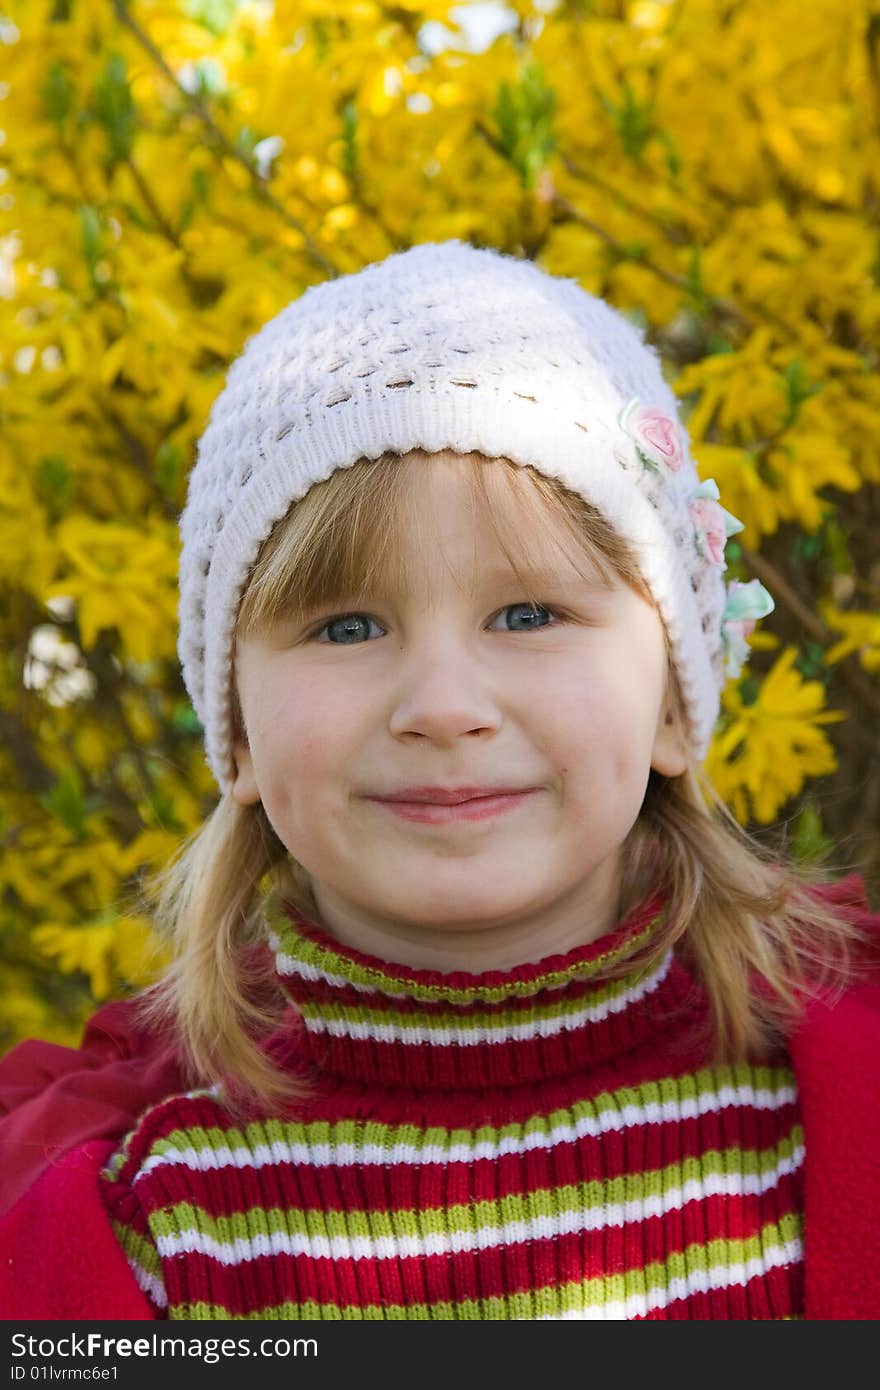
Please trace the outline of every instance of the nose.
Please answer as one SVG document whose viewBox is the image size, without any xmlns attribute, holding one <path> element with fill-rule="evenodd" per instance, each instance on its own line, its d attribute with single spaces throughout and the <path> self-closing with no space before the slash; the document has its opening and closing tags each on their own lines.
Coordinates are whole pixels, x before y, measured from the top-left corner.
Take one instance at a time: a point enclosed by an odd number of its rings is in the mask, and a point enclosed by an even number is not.
<svg viewBox="0 0 880 1390">
<path fill-rule="evenodd" d="M 440 742 L 453 740 L 465 734 L 492 732 L 500 726 L 501 717 L 497 702 L 490 689 L 487 673 L 473 652 L 454 640 L 439 640 L 435 638 L 429 645 L 404 654 L 399 665 L 395 699 L 390 720 L 390 731 L 396 738 L 414 733 Z"/>
</svg>

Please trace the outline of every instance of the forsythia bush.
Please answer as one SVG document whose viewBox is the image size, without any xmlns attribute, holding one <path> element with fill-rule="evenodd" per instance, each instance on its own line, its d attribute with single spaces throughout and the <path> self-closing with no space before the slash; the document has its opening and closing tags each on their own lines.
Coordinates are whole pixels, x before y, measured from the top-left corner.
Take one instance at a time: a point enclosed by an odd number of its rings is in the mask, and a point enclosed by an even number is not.
<svg viewBox="0 0 880 1390">
<path fill-rule="evenodd" d="M 536 0 L 509 5 L 503 31 L 481 49 L 455 23 L 462 9 L 434 0 L 0 0 L 0 1049 L 29 1034 L 71 1042 L 94 1003 L 148 980 L 163 960 L 134 896 L 140 883 L 205 816 L 217 794 L 175 660 L 177 525 L 195 445 L 229 362 L 261 323 L 310 285 L 417 242 L 456 237 L 524 255 L 606 297 L 648 329 L 682 398 L 702 477 L 716 478 L 724 506 L 747 525 L 727 548 L 729 577 L 763 580 L 778 606 L 753 637 L 753 660 L 727 688 L 708 766 L 713 781 L 738 818 L 758 829 L 786 819 L 804 856 L 832 843 L 840 863 L 877 866 L 880 573 L 875 538 L 880 512 L 880 238 L 880 2 L 873 0 Z M 826 806 L 814 781 L 838 776 Z"/>
</svg>

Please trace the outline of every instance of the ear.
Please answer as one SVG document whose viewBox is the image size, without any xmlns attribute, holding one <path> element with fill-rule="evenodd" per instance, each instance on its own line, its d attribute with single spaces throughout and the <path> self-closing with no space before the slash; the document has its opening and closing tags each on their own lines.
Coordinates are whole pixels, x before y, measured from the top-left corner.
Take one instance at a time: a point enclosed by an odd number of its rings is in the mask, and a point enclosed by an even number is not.
<svg viewBox="0 0 880 1390">
<path fill-rule="evenodd" d="M 236 775 L 231 787 L 231 793 L 234 800 L 242 806 L 253 805 L 260 801 L 260 796 L 255 777 L 252 758 L 247 743 L 234 743 L 233 748 L 233 755 L 236 766 Z"/>
<path fill-rule="evenodd" d="M 685 738 L 671 707 L 668 691 L 659 714 L 652 754 L 651 767 L 666 776 L 678 776 L 686 770 L 688 763 Z"/>
<path fill-rule="evenodd" d="M 260 795 L 256 779 L 251 751 L 238 708 L 236 708 L 234 714 L 232 744 L 232 753 L 236 768 L 236 775 L 231 788 L 231 793 L 234 800 L 242 806 L 253 805 L 260 801 Z"/>
</svg>

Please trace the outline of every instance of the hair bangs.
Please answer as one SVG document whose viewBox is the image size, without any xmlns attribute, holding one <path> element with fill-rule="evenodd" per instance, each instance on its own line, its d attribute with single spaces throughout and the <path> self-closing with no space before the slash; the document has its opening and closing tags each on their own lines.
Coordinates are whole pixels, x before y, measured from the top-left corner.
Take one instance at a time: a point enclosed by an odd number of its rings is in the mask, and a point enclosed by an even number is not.
<svg viewBox="0 0 880 1390">
<path fill-rule="evenodd" d="M 355 600 L 382 587 L 405 590 L 409 583 L 407 557 L 394 538 L 405 533 L 417 539 L 410 553 L 419 554 L 432 545 L 431 521 L 419 496 L 420 471 L 437 457 L 420 449 L 403 456 L 389 451 L 375 460 L 359 459 L 350 467 L 340 468 L 294 503 L 264 542 L 249 575 L 238 614 L 237 633 L 243 636 L 270 631 L 276 623 L 346 600 Z M 507 562 L 530 603 L 540 602 L 539 571 L 562 554 L 575 572 L 585 579 L 597 574 L 608 588 L 621 579 L 652 603 L 630 547 L 592 504 L 532 467 L 478 454 L 455 455 L 443 450 L 444 458 L 467 468 L 473 512 L 486 519 Z M 560 522 L 567 542 L 560 541 Z"/>
<path fill-rule="evenodd" d="M 401 564 L 392 541 L 401 528 L 400 509 L 407 499 L 401 485 L 400 455 L 386 454 L 375 460 L 363 459 L 346 468 L 337 469 L 328 479 L 312 486 L 304 498 L 295 502 L 263 543 L 247 580 L 237 619 L 237 635 L 262 634 L 289 617 L 301 618 L 315 609 L 364 594 Z"/>
</svg>

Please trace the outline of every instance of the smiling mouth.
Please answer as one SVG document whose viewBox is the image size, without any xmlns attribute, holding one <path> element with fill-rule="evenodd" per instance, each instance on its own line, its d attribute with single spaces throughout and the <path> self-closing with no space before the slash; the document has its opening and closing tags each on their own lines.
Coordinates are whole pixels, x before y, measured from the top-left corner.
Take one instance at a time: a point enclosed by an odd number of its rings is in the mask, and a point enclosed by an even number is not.
<svg viewBox="0 0 880 1390">
<path fill-rule="evenodd" d="M 370 799 L 400 819 L 426 824 L 445 824 L 457 821 L 473 821 L 485 819 L 509 812 L 519 807 L 533 795 L 536 789 L 529 789 L 524 791 L 481 796 L 445 805 L 434 802 Z"/>
</svg>

